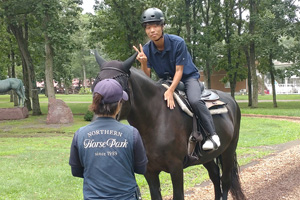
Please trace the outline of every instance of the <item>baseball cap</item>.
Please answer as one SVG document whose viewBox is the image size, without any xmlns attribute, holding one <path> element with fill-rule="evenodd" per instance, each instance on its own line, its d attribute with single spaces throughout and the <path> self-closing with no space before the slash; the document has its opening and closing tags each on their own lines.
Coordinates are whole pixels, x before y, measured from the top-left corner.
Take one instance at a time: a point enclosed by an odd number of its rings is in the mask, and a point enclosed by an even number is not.
<svg viewBox="0 0 300 200">
<path fill-rule="evenodd" d="M 96 93 L 98 93 L 103 97 L 102 102 L 103 103 L 107 104 L 108 103 L 114 103 L 119 101 L 122 99 L 126 101 L 128 100 L 128 96 L 126 92 L 124 91 L 123 91 L 122 87 L 116 80 L 112 79 L 105 79 L 97 83 L 93 91 L 93 95 Z"/>
</svg>

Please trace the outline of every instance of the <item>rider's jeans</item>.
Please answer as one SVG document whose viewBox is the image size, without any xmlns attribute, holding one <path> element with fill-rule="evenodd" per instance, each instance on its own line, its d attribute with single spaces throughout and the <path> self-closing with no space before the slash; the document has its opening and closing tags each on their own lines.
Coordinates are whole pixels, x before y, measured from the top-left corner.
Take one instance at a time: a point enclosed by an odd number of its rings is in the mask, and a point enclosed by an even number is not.
<svg viewBox="0 0 300 200">
<path fill-rule="evenodd" d="M 215 132 L 215 128 L 214 126 L 212 117 L 210 113 L 203 100 L 201 100 L 202 89 L 201 85 L 202 83 L 198 80 L 194 78 L 189 78 L 191 79 L 188 79 L 184 82 L 185 86 L 185 91 L 190 104 L 194 112 L 199 119 L 204 129 L 210 134 L 214 134 Z"/>
</svg>

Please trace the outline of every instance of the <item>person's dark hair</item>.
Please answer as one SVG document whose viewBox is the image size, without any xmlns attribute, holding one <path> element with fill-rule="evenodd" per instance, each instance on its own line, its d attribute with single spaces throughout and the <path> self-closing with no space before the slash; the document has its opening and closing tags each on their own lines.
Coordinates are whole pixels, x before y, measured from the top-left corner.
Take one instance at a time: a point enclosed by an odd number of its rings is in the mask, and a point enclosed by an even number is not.
<svg viewBox="0 0 300 200">
<path fill-rule="evenodd" d="M 159 22 L 151 22 L 143 23 L 142 25 L 144 29 L 145 29 L 147 25 L 156 25 L 160 26 L 158 25 L 163 26 L 164 24 L 165 23 L 161 21 Z"/>
<path fill-rule="evenodd" d="M 109 116 L 114 115 L 117 110 L 118 106 L 118 102 L 107 104 L 102 103 L 102 99 L 103 97 L 99 93 L 95 93 L 94 95 L 92 104 L 91 104 L 89 109 L 95 113 L 95 114 L 100 115 Z"/>
</svg>

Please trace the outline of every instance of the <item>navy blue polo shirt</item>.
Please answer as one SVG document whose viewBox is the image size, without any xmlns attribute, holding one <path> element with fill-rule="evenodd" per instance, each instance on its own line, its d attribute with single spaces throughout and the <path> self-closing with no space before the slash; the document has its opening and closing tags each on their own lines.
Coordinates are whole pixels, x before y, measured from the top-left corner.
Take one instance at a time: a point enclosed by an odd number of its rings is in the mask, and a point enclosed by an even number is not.
<svg viewBox="0 0 300 200">
<path fill-rule="evenodd" d="M 136 189 L 137 185 L 134 172 L 137 167 L 146 166 L 148 161 L 141 137 L 137 129 L 129 125 L 125 125 L 110 117 L 100 117 L 88 125 L 78 129 L 74 135 L 71 148 L 69 164 L 73 167 L 82 168 L 84 169 L 83 174 L 84 179 L 83 188 L 84 199 L 126 200 L 135 199 Z"/>
<path fill-rule="evenodd" d="M 176 65 L 184 65 L 183 73 L 181 81 L 185 82 L 187 79 L 192 78 L 199 79 L 200 75 L 196 67 L 193 62 L 190 54 L 187 49 L 185 42 L 181 37 L 174 35 L 164 34 L 164 51 L 159 51 L 152 40 L 144 45 L 143 50 L 146 55 L 148 60 L 147 64 L 148 68 L 153 68 L 157 74 L 159 78 L 165 78 L 165 73 L 167 73 L 173 78 L 175 74 L 176 70 Z"/>
</svg>

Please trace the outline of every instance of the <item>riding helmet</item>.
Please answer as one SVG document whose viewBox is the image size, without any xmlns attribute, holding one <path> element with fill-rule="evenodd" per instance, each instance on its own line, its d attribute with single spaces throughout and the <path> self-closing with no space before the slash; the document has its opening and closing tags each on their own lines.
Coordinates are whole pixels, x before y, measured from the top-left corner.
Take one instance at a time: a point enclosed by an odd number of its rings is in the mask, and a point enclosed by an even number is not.
<svg viewBox="0 0 300 200">
<path fill-rule="evenodd" d="M 141 24 L 144 25 L 145 23 L 156 22 L 160 22 L 160 24 L 164 24 L 165 20 L 163 12 L 160 9 L 156 8 L 149 8 L 143 12 L 141 18 Z"/>
</svg>

